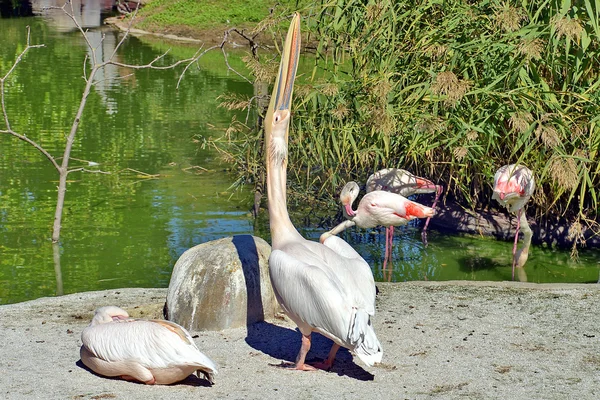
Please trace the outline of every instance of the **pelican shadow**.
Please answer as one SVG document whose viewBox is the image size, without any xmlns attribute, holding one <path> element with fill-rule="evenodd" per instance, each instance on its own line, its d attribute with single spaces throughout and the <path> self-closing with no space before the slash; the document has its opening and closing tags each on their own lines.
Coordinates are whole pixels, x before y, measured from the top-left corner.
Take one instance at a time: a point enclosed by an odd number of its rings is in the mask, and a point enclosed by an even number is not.
<svg viewBox="0 0 600 400">
<path fill-rule="evenodd" d="M 293 363 L 300 347 L 295 344 L 300 342 L 301 333 L 297 329 L 293 330 L 289 328 L 283 327 L 267 322 L 258 322 L 247 327 L 247 332 L 246 343 L 255 349 L 277 359 Z M 360 380 L 366 381 L 374 379 L 374 375 L 365 370 L 354 362 L 351 354 L 347 349 L 341 348 L 338 352 L 336 359 L 331 371 L 341 376 L 344 375 Z M 320 361 L 327 356 L 332 344 L 331 340 L 319 334 L 313 333 L 310 352 L 308 362 L 313 362 Z M 316 354 L 324 356 L 321 358 L 315 357 Z"/>
</svg>

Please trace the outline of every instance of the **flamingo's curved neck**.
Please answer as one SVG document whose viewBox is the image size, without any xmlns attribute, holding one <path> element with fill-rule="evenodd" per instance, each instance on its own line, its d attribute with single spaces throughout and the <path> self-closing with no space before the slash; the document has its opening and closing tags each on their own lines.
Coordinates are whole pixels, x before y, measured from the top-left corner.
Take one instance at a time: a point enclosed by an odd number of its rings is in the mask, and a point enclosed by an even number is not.
<svg viewBox="0 0 600 400">
<path fill-rule="evenodd" d="M 523 248 L 528 250 L 531 244 L 532 238 L 532 231 L 528 223 L 526 216 L 525 210 L 521 213 L 520 220 L 521 230 L 523 233 L 523 244 L 524 242 Z"/>
<path fill-rule="evenodd" d="M 520 214 L 520 222 L 521 232 L 523 232 L 523 246 L 516 252 L 515 257 L 515 262 L 518 267 L 522 267 L 526 262 L 528 258 L 529 249 L 531 245 L 532 237 L 532 231 L 529 225 L 525 213 L 524 209 Z"/>
</svg>

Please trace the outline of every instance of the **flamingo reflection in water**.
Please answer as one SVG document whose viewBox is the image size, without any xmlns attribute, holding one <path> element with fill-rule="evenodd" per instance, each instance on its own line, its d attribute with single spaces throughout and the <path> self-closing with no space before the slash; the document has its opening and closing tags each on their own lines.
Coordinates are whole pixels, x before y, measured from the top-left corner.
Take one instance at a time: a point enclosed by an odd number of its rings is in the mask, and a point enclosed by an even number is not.
<svg viewBox="0 0 600 400">
<path fill-rule="evenodd" d="M 516 164 L 511 164 L 500 167 L 495 175 L 493 193 L 492 198 L 499 202 L 502 206 L 506 207 L 508 211 L 517 215 L 517 223 L 512 254 L 513 254 L 512 267 L 512 278 L 514 281 L 515 273 L 515 268 L 522 268 L 527 261 L 532 238 L 532 232 L 528 223 L 524 210 L 526 205 L 533 193 L 535 187 L 535 183 L 533 173 L 530 169 L 524 166 Z M 523 233 L 523 247 L 517 251 L 518 238 L 520 229 Z"/>
</svg>

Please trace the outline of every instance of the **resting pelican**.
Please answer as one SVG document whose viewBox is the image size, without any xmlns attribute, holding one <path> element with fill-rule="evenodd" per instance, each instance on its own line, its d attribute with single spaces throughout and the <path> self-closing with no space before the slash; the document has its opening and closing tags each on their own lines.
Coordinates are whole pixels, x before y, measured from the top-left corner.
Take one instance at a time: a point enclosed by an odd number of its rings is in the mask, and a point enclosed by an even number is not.
<svg viewBox="0 0 600 400">
<path fill-rule="evenodd" d="M 321 235 L 320 240 L 323 243 L 327 238 L 355 225 L 361 228 L 372 228 L 378 226 L 384 226 L 388 228 L 405 225 L 411 220 L 418 218 L 430 218 L 435 214 L 434 209 L 409 200 L 401 195 L 387 191 L 381 190 L 372 191 L 366 194 L 361 200 L 356 211 L 352 210 L 352 205 L 359 194 L 359 185 L 355 182 L 351 181 L 346 184 L 342 190 L 340 197 L 341 202 L 344 208 L 344 213 L 349 219 L 341 223 L 330 231 Z M 388 247 L 391 248 L 391 241 L 388 246 L 388 236 L 386 233 L 386 254 L 384 260 L 384 269 L 386 268 L 388 253 Z"/>
<path fill-rule="evenodd" d="M 438 200 L 443 190 L 442 185 L 436 185 L 431 181 L 425 178 L 419 177 L 404 169 L 392 168 L 387 168 L 375 172 L 367 179 L 366 188 L 367 193 L 377 190 L 387 191 L 407 197 L 417 194 L 436 193 L 432 208 L 435 209 Z M 386 230 L 386 249 L 384 267 L 385 269 L 385 261 L 391 259 L 394 227 L 390 225 Z M 431 217 L 427 217 L 423 230 L 421 234 L 423 242 L 427 247 L 427 229 Z"/>
<path fill-rule="evenodd" d="M 295 363 L 287 366 L 299 370 L 330 369 L 340 346 L 347 348 L 369 366 L 381 361 L 382 351 L 371 322 L 375 309 L 375 286 L 372 272 L 369 266 L 352 247 L 334 235 L 323 244 L 304 239 L 298 232 L 289 218 L 286 200 L 287 147 L 291 100 L 300 46 L 300 15 L 295 13 L 288 32 L 278 75 L 265 121 L 265 129 L 267 144 L 267 188 L 272 250 L 269 260 L 270 277 L 276 297 L 285 312 L 297 325 L 302 335 L 302 344 Z M 304 363 L 311 344 L 311 332 L 318 332 L 334 341 L 330 353 L 325 361 L 314 366 Z"/>
<path fill-rule="evenodd" d="M 126 311 L 116 306 L 108 306 L 97 309 L 90 325 L 83 330 L 81 337 L 83 344 L 80 350 L 81 360 L 88 368 L 101 375 L 138 381 L 148 384 L 169 384 L 180 381 L 196 371 L 199 377 L 201 371 L 209 382 L 214 383 L 213 376 L 217 371 L 214 363 L 199 350 L 186 330 L 173 322 L 162 320 L 153 320 L 131 319 Z"/>
<path fill-rule="evenodd" d="M 517 214 L 517 224 L 513 248 L 512 278 L 514 281 L 515 271 L 515 267 L 523 267 L 527 260 L 532 237 L 532 232 L 529 226 L 524 210 L 526 204 L 532 195 L 535 187 L 533 172 L 525 166 L 514 164 L 502 166 L 496 173 L 494 180 L 494 185 L 492 198 L 499 202 L 502 206 L 506 207 L 509 212 Z M 520 228 L 524 235 L 524 246 L 517 252 L 518 237 Z"/>
</svg>

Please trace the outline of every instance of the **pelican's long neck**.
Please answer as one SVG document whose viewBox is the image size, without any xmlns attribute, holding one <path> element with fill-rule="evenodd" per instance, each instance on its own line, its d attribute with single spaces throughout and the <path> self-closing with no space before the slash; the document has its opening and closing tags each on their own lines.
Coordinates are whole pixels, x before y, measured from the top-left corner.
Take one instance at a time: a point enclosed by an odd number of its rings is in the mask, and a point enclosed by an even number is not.
<svg viewBox="0 0 600 400">
<path fill-rule="evenodd" d="M 287 142 L 282 138 L 275 138 L 271 137 L 268 144 L 267 163 L 267 183 L 268 205 L 272 243 L 274 249 L 281 247 L 291 236 L 299 236 L 299 234 L 293 225 L 290 219 L 287 207 L 286 188 L 287 160 Z"/>
</svg>

